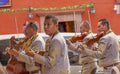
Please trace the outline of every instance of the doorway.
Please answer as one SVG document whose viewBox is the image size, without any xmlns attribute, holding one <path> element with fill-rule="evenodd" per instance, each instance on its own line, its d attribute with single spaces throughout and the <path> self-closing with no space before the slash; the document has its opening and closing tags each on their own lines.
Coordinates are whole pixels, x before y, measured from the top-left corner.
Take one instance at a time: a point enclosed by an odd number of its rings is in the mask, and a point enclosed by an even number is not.
<svg viewBox="0 0 120 74">
<path fill-rule="evenodd" d="M 59 31 L 62 32 L 72 32 L 70 33 L 75 32 L 75 26 L 74 28 L 75 24 L 74 26 L 74 21 L 61 21 L 63 22 L 59 22 Z"/>
</svg>

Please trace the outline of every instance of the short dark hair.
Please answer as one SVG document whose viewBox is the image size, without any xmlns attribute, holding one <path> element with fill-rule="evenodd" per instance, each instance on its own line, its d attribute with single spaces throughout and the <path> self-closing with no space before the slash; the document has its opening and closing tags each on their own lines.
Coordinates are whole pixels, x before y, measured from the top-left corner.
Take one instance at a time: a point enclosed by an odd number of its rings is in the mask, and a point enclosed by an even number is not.
<svg viewBox="0 0 120 74">
<path fill-rule="evenodd" d="M 58 24 L 58 19 L 54 16 L 55 15 L 49 14 L 45 16 L 45 20 L 48 19 L 52 19 L 52 20 L 54 24 Z"/>
<path fill-rule="evenodd" d="M 38 29 L 38 23 L 34 21 L 27 21 L 22 25 L 33 28 L 37 31 Z"/>
<path fill-rule="evenodd" d="M 108 20 L 104 18 L 101 19 L 97 22 L 101 22 L 102 25 L 106 25 L 109 30 L 110 28 L 110 24 Z"/>
<path fill-rule="evenodd" d="M 90 24 L 86 19 L 84 22 L 83 20 L 81 24 L 89 29 L 91 29 L 91 25 Z"/>
</svg>

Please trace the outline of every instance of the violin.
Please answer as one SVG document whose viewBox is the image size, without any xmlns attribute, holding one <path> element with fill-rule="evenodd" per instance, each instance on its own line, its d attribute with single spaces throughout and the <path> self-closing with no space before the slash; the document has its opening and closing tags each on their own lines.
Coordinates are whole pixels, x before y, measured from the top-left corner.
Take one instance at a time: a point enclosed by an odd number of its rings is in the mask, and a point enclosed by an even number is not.
<svg viewBox="0 0 120 74">
<path fill-rule="evenodd" d="M 91 39 L 87 39 L 85 43 L 85 44 L 90 45 L 88 44 L 92 44 L 98 41 L 99 41 L 100 38 L 104 36 L 105 33 L 104 32 L 100 32 L 102 33 L 98 34 L 92 38 Z"/>
<path fill-rule="evenodd" d="M 30 38 L 25 38 L 19 41 L 15 41 L 15 37 L 14 39 L 14 43 L 16 44 L 16 48 L 18 51 L 20 47 L 21 48 L 25 50 L 26 51 L 30 51 L 31 49 L 27 46 L 26 47 L 26 44 L 23 43 L 26 43 L 28 40 Z M 34 52 L 40 55 L 42 55 L 46 52 L 44 51 L 39 51 L 41 50 L 37 51 L 39 50 L 34 50 Z M 30 43 L 29 44 L 27 43 L 28 46 Z"/>
<path fill-rule="evenodd" d="M 87 37 L 87 32 L 85 32 L 80 35 L 76 35 L 71 38 L 70 41 L 73 43 L 77 41 L 82 41 L 83 40 L 86 35 Z"/>
<path fill-rule="evenodd" d="M 6 67 L 6 69 L 8 73 L 9 74 L 28 74 L 28 73 L 25 68 L 24 65 L 24 63 L 19 61 L 13 56 L 11 56 Z M 13 49 L 14 48 L 15 38 L 13 35 L 10 40 L 10 44 L 8 45 L 10 45 L 10 49 Z"/>
<path fill-rule="evenodd" d="M 17 42 L 16 44 L 17 48 L 18 48 L 26 42 L 28 42 L 26 41 L 30 38 L 24 38 L 24 39 Z"/>
</svg>

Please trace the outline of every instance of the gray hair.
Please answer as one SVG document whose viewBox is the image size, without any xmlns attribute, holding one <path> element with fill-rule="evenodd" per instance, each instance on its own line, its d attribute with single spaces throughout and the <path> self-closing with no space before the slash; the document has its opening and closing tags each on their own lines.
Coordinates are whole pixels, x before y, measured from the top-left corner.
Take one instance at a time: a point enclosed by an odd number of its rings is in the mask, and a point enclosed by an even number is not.
<svg viewBox="0 0 120 74">
<path fill-rule="evenodd" d="M 91 25 L 90 24 L 86 19 L 84 22 L 83 20 L 81 24 L 89 29 L 91 29 Z"/>
<path fill-rule="evenodd" d="M 37 31 L 38 29 L 38 23 L 33 21 L 28 21 L 26 22 L 22 25 L 33 28 Z"/>
<path fill-rule="evenodd" d="M 58 24 L 58 19 L 53 15 L 49 14 L 45 16 L 45 20 L 48 19 L 52 19 L 52 20 L 54 24 Z"/>
</svg>

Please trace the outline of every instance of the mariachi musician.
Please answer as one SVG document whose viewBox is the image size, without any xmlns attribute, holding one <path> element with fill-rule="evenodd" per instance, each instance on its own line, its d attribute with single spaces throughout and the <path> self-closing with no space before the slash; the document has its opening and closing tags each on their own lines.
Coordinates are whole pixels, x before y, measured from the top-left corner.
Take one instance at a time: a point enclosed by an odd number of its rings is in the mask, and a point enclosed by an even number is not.
<svg viewBox="0 0 120 74">
<path fill-rule="evenodd" d="M 117 37 L 114 32 L 112 32 L 111 28 L 110 30 L 110 25 L 108 20 L 106 19 L 100 19 L 98 22 L 98 32 L 104 31 L 105 33 L 105 35 L 104 36 L 100 38 L 98 45 L 98 47 L 96 51 L 90 50 L 89 49 L 86 45 L 80 45 L 80 47 L 83 51 L 81 52 L 84 52 L 93 57 L 98 58 L 99 58 L 99 66 L 102 67 L 103 67 L 104 73 L 105 74 L 111 74 L 112 67 L 113 67 L 119 64 L 119 41 Z"/>
<path fill-rule="evenodd" d="M 38 28 L 38 23 L 37 23 L 33 21 L 28 21 L 24 23 L 24 30 L 25 38 L 24 42 L 18 42 L 20 43 L 16 46 L 20 47 L 19 51 L 12 49 L 7 48 L 6 50 L 7 50 L 9 54 L 14 55 L 17 59 L 17 60 L 25 63 L 26 70 L 30 73 L 28 74 L 41 74 L 40 69 L 40 67 L 35 65 L 35 63 L 33 59 L 33 58 L 30 57 L 26 55 L 26 52 L 31 50 L 38 51 L 44 51 L 44 46 L 45 44 L 43 38 L 39 35 L 37 34 Z"/>
<path fill-rule="evenodd" d="M 76 49 L 75 46 L 74 47 L 73 42 L 78 41 L 80 41 L 84 42 L 88 39 L 93 37 L 95 35 L 91 32 L 91 28 L 90 25 L 88 21 L 83 21 L 80 25 L 80 30 L 81 36 L 74 36 L 70 39 L 66 40 L 67 45 L 68 43 L 69 48 L 79 53 L 80 53 L 80 58 L 79 62 L 82 66 L 82 74 L 96 74 L 97 64 L 98 63 L 95 61 L 98 61 L 94 58 L 90 56 L 89 56 L 85 53 L 83 53 L 78 50 L 80 48 L 77 47 Z M 89 44 L 88 46 L 90 50 L 93 46 L 96 46 L 94 45 Z"/>
<path fill-rule="evenodd" d="M 68 52 L 66 43 L 64 37 L 59 33 L 58 28 L 58 19 L 53 15 L 48 14 L 48 15 L 45 16 L 44 27 L 45 32 L 48 36 L 49 34 L 49 38 L 46 42 L 46 51 L 43 56 L 41 55 L 36 54 L 34 51 L 28 51 L 28 53 L 27 54 L 32 57 L 33 57 L 36 62 L 40 64 L 43 64 L 44 66 L 44 68 L 45 74 L 67 74 L 69 73 L 70 67 L 68 56 Z"/>
</svg>

